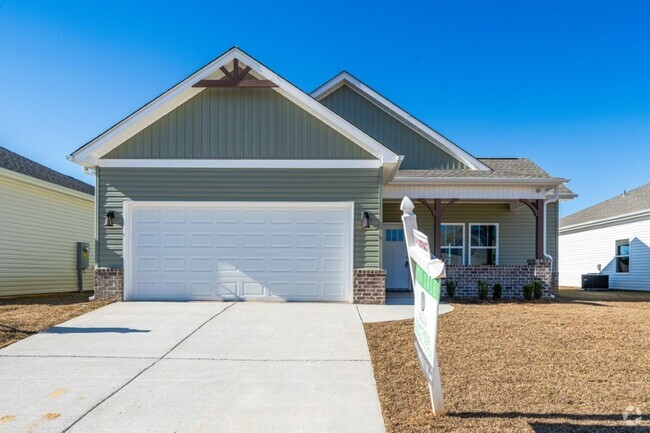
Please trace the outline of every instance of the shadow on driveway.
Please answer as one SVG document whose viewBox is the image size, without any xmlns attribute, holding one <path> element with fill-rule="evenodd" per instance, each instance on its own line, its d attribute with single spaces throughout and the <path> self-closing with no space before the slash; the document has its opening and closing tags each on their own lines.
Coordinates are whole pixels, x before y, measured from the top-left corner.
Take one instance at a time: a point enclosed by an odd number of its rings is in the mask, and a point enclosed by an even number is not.
<svg viewBox="0 0 650 433">
<path fill-rule="evenodd" d="M 143 330 L 130 328 L 120 327 L 72 327 L 56 326 L 43 332 L 43 333 L 56 334 L 73 334 L 96 333 L 119 333 L 123 334 L 128 333 L 147 333 L 151 330 Z"/>
</svg>

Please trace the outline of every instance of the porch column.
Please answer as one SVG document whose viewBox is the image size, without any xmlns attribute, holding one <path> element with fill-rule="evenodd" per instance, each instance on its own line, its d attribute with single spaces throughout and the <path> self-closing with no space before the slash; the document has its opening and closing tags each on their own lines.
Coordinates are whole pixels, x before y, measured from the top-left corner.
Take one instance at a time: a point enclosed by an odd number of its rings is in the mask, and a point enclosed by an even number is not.
<svg viewBox="0 0 650 433">
<path fill-rule="evenodd" d="M 442 219 L 447 207 L 457 201 L 459 199 L 451 199 L 445 204 L 443 204 L 441 199 L 434 199 L 432 205 L 425 199 L 419 199 L 417 200 L 429 209 L 434 221 L 434 233 L 433 255 L 437 258 L 441 258 L 441 225 Z"/>
<path fill-rule="evenodd" d="M 543 246 L 544 238 L 544 200 L 542 199 L 531 200 L 525 199 L 520 199 L 520 202 L 524 204 L 530 208 L 534 215 L 536 220 L 536 249 L 535 247 L 536 255 L 536 259 L 544 259 L 544 244 Z"/>
</svg>

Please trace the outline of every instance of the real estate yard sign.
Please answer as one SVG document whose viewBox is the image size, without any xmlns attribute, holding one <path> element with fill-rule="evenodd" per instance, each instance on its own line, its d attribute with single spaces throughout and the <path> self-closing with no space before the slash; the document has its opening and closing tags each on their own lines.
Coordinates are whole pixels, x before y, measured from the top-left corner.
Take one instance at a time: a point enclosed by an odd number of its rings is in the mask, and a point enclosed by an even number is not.
<svg viewBox="0 0 650 433">
<path fill-rule="evenodd" d="M 438 311 L 441 289 L 441 283 L 440 279 L 445 277 L 444 262 L 431 256 L 428 237 L 424 234 L 417 230 L 417 219 L 413 211 L 415 206 L 408 197 L 404 197 L 401 204 L 402 216 L 407 247 L 411 277 L 414 289 L 414 341 L 420 366 L 429 383 L 430 394 L 434 415 L 441 415 L 445 414 L 443 395 L 436 351 L 436 339 L 437 333 Z"/>
</svg>

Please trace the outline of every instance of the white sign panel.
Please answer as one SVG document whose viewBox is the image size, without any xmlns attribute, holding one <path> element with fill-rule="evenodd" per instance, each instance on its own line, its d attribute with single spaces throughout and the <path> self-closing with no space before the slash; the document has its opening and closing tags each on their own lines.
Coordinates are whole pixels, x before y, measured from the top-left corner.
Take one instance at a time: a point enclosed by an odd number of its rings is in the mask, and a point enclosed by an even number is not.
<svg viewBox="0 0 650 433">
<path fill-rule="evenodd" d="M 444 262 L 431 256 L 428 237 L 423 233 L 417 230 L 417 219 L 413 212 L 414 206 L 410 199 L 406 197 L 402 200 L 403 221 L 409 259 L 409 263 L 414 290 L 414 341 L 420 366 L 429 383 L 433 411 L 435 415 L 441 415 L 445 413 L 440 376 L 436 351 L 436 343 L 438 316 L 438 311 L 441 289 L 441 283 L 440 279 L 445 277 Z"/>
</svg>

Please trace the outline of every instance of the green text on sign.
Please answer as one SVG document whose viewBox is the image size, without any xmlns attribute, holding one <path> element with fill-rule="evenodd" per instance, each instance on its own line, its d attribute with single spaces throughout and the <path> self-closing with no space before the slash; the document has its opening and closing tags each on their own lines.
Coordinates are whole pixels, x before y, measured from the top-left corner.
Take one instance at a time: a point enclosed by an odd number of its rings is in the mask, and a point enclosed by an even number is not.
<svg viewBox="0 0 650 433">
<path fill-rule="evenodd" d="M 430 277 L 424 269 L 422 269 L 416 262 L 416 279 L 417 283 L 421 285 L 424 290 L 431 295 L 434 299 L 439 300 L 440 298 L 440 292 L 441 284 L 439 279 L 434 278 Z"/>
</svg>

